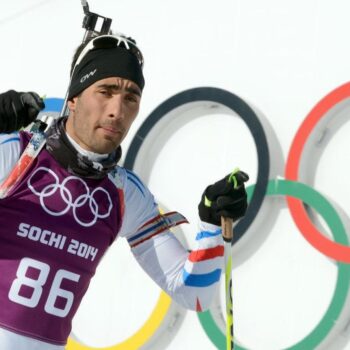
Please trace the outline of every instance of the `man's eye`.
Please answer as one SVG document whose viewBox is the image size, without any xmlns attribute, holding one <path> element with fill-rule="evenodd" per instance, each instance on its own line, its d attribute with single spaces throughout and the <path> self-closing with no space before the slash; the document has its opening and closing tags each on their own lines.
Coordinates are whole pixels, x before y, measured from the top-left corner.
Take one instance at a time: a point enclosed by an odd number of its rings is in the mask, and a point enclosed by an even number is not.
<svg viewBox="0 0 350 350">
<path fill-rule="evenodd" d="M 127 95 L 126 97 L 127 101 L 131 102 L 135 102 L 135 104 L 138 100 L 136 96 L 132 95 Z"/>
<path fill-rule="evenodd" d="M 110 92 L 107 90 L 100 90 L 100 93 L 104 95 L 110 95 Z"/>
</svg>

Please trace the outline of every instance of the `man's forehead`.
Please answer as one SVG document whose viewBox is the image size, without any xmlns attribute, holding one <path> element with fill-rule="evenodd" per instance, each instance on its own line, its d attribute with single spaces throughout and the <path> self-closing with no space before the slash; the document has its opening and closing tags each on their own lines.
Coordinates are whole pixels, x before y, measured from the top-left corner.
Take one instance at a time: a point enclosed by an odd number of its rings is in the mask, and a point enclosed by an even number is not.
<svg viewBox="0 0 350 350">
<path fill-rule="evenodd" d="M 102 87 L 121 90 L 123 89 L 132 90 L 139 95 L 141 95 L 141 91 L 137 84 L 130 80 L 124 78 L 118 77 L 109 77 L 96 81 L 93 85 L 96 87 Z"/>
</svg>

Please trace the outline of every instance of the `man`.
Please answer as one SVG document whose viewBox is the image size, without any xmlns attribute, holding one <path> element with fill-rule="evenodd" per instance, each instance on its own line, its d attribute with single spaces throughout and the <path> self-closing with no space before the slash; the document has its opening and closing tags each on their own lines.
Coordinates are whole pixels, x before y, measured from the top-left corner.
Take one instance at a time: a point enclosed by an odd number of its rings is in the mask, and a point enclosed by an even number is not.
<svg viewBox="0 0 350 350">
<path fill-rule="evenodd" d="M 104 36 L 93 40 L 85 47 L 80 47 L 74 60 L 71 81 L 68 93 L 69 116 L 58 119 L 48 130 L 46 146 L 40 153 L 22 179 L 0 203 L 0 349 L 62 350 L 71 330 L 71 321 L 104 253 L 117 237 L 126 238 L 137 261 L 150 277 L 176 301 L 187 308 L 200 311 L 208 308 L 218 285 L 223 265 L 223 245 L 220 227 L 220 215 L 236 220 L 245 214 L 247 204 L 244 182 L 249 178 L 244 172 L 234 174 L 238 186 L 234 188 L 228 176 L 206 189 L 199 205 L 200 225 L 196 249 L 189 254 L 170 231 L 170 227 L 187 221 L 182 215 L 174 212 L 161 215 L 153 196 L 148 189 L 134 173 L 117 165 L 121 155 L 120 145 L 137 115 L 144 85 L 141 54 L 133 42 L 111 36 Z M 34 93 L 19 93 L 12 90 L 0 95 L 0 131 L 8 133 L 0 135 L 0 181 L 4 182 L 31 138 L 28 132 L 11 133 L 15 130 L 32 122 L 43 107 L 43 101 Z"/>
</svg>

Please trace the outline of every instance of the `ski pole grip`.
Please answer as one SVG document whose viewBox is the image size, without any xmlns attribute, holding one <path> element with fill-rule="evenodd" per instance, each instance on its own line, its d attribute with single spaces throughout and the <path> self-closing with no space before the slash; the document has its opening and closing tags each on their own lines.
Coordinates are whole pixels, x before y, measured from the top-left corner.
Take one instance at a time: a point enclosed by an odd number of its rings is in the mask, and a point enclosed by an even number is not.
<svg viewBox="0 0 350 350">
<path fill-rule="evenodd" d="M 231 242 L 233 238 L 233 222 L 232 218 L 228 218 L 221 216 L 221 221 L 222 235 L 225 242 Z"/>
</svg>

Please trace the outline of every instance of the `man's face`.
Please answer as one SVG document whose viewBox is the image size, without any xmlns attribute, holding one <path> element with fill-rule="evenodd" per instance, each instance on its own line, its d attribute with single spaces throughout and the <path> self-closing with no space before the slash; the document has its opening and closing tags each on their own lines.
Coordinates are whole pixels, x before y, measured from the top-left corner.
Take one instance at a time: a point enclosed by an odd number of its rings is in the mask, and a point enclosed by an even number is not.
<svg viewBox="0 0 350 350">
<path fill-rule="evenodd" d="M 66 125 L 67 133 L 83 148 L 89 151 L 102 154 L 110 153 L 118 147 L 126 135 L 132 123 L 138 114 L 141 96 L 141 92 L 138 86 L 129 80 L 115 77 L 111 77 L 97 81 L 86 89 L 78 96 L 67 102 L 70 112 Z"/>
</svg>

